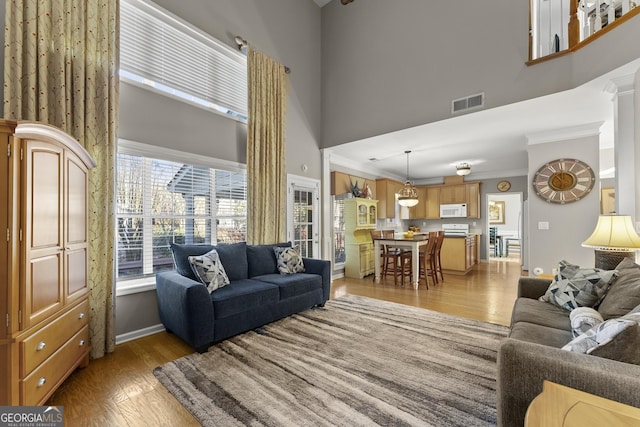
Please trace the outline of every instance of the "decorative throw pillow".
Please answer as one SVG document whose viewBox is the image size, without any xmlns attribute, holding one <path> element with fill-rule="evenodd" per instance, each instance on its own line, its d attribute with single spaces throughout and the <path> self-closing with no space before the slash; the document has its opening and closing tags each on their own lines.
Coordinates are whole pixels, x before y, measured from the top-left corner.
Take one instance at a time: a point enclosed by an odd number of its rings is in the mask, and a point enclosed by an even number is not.
<svg viewBox="0 0 640 427">
<path fill-rule="evenodd" d="M 570 311 L 578 307 L 592 307 L 598 304 L 604 296 L 606 291 L 617 274 L 617 270 L 603 270 L 595 268 L 580 268 L 579 266 L 571 264 L 564 260 L 559 263 L 557 273 L 545 294 L 540 299 L 566 309 Z"/>
<path fill-rule="evenodd" d="M 563 347 L 563 350 L 586 354 L 592 354 L 597 356 L 631 363 L 640 364 L 640 354 L 637 350 L 640 340 L 640 311 L 632 311 L 632 312 L 620 318 L 616 318 L 610 319 L 593 327 L 586 332 L 575 338 Z"/>
<path fill-rule="evenodd" d="M 612 318 L 623 316 L 633 308 L 640 304 L 640 266 L 629 258 L 624 258 L 615 269 L 619 272 L 616 279 L 608 290 L 604 298 L 598 307 L 598 310 L 605 320 Z"/>
<path fill-rule="evenodd" d="M 198 256 L 189 256 L 188 259 L 191 265 L 191 267 L 197 279 L 205 285 L 210 293 L 230 283 L 229 279 L 221 262 L 217 251 L 214 249 L 205 254 Z"/>
<path fill-rule="evenodd" d="M 582 334 L 600 323 L 604 321 L 602 317 L 598 311 L 590 307 L 579 307 L 571 311 L 570 316 L 571 325 L 573 336 L 574 338 Z"/>
<path fill-rule="evenodd" d="M 278 271 L 282 274 L 290 274 L 304 272 L 305 270 L 302 258 L 300 255 L 298 247 L 273 247 L 274 251 L 276 255 Z"/>
</svg>

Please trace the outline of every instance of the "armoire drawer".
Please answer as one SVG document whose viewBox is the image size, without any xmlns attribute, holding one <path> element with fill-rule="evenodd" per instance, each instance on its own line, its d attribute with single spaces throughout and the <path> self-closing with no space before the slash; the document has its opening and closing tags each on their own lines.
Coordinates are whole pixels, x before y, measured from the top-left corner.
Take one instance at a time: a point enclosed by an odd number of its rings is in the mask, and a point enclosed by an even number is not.
<svg viewBox="0 0 640 427">
<path fill-rule="evenodd" d="M 90 349 L 89 344 L 89 327 L 85 326 L 48 359 L 36 369 L 20 383 L 20 400 L 22 405 L 41 405 L 52 389 L 58 385 L 62 379 L 66 377 L 72 362 L 77 361 L 87 354 Z"/>
<path fill-rule="evenodd" d="M 25 377 L 52 354 L 80 329 L 88 324 L 89 302 L 86 300 L 20 343 L 20 353 L 21 361 L 20 378 Z"/>
</svg>

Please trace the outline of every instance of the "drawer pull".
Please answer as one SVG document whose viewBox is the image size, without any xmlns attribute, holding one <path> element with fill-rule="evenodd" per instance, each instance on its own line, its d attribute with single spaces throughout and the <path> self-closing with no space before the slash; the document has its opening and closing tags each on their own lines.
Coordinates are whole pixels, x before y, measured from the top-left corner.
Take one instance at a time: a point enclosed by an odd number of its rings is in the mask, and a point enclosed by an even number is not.
<svg viewBox="0 0 640 427">
<path fill-rule="evenodd" d="M 83 339 L 82 338 L 79 342 L 79 346 L 81 347 L 85 345 L 85 340 Z"/>
<path fill-rule="evenodd" d="M 85 313 L 84 312 L 80 312 L 78 318 L 80 319 L 84 319 L 85 315 Z"/>
<path fill-rule="evenodd" d="M 46 378 L 45 377 L 41 377 L 38 382 L 37 384 L 37 388 L 38 386 L 39 388 L 43 386 L 46 382 Z"/>
<path fill-rule="evenodd" d="M 37 351 L 41 351 L 41 350 L 45 349 L 46 345 L 47 344 L 43 341 L 38 344 L 36 349 Z"/>
</svg>

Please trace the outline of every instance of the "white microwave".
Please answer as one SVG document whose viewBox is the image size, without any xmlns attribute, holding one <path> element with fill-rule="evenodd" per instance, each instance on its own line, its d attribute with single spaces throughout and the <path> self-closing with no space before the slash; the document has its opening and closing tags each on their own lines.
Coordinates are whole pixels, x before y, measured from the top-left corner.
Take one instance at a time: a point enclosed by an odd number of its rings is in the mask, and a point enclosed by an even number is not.
<svg viewBox="0 0 640 427">
<path fill-rule="evenodd" d="M 467 218 L 467 204 L 440 204 L 440 218 Z"/>
</svg>

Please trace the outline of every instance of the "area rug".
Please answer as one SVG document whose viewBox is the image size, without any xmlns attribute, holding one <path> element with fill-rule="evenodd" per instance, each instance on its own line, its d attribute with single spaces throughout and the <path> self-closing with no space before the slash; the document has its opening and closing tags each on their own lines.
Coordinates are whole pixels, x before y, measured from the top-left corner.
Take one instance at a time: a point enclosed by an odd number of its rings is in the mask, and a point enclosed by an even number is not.
<svg viewBox="0 0 640 427">
<path fill-rule="evenodd" d="M 457 317 L 417 308 L 358 296 L 345 296 L 328 302 L 324 308 L 314 308 L 212 346 L 206 353 L 189 355 L 154 369 L 154 375 L 204 426 L 414 426 L 489 426 L 496 424 L 496 353 L 499 340 L 507 335 L 507 327 Z"/>
</svg>

